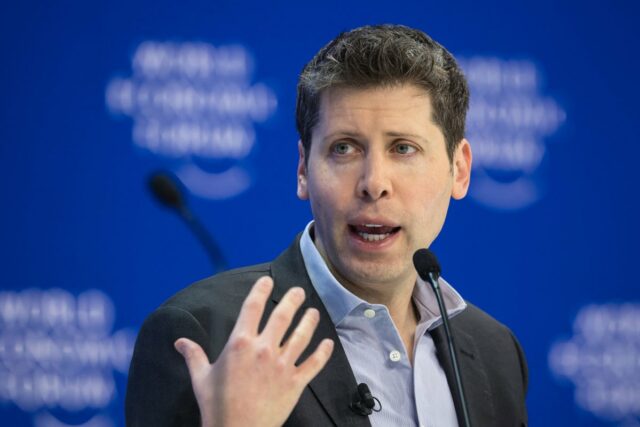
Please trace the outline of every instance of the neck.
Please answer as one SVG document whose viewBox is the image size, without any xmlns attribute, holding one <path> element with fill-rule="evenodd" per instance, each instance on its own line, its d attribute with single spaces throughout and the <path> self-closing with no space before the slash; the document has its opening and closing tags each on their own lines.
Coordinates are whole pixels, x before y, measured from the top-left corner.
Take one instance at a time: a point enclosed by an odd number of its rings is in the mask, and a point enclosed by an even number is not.
<svg viewBox="0 0 640 427">
<path fill-rule="evenodd" d="M 402 320 L 408 313 L 412 312 L 412 296 L 415 284 L 415 278 L 402 281 L 404 283 L 384 284 L 355 284 L 336 275 L 336 277 L 343 287 L 363 300 L 371 304 L 378 304 L 386 306 L 394 320 Z"/>
<path fill-rule="evenodd" d="M 371 304 L 380 304 L 386 306 L 389 311 L 390 316 L 400 335 L 409 356 L 409 360 L 413 361 L 413 349 L 415 332 L 419 319 L 419 314 L 413 302 L 412 298 L 417 276 L 415 275 L 410 275 L 406 278 L 398 278 L 397 282 L 392 284 L 388 283 L 368 283 L 364 285 L 347 280 L 336 271 L 330 267 L 334 275 L 341 285 L 358 297 Z"/>
</svg>

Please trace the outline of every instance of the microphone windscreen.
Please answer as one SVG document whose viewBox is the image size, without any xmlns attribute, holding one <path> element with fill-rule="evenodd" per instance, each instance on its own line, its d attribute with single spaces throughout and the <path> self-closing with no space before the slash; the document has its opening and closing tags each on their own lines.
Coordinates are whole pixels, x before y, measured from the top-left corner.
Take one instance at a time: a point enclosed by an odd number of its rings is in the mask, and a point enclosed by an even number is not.
<svg viewBox="0 0 640 427">
<path fill-rule="evenodd" d="M 182 194 L 176 178 L 165 172 L 156 172 L 150 176 L 148 182 L 149 188 L 159 202 L 171 208 L 180 209 L 183 204 Z"/>
<path fill-rule="evenodd" d="M 439 263 L 434 253 L 427 249 L 423 248 L 416 251 L 413 256 L 413 262 L 416 269 L 420 277 L 425 281 L 429 282 L 429 273 L 433 273 L 436 278 L 439 277 L 441 271 Z"/>
<path fill-rule="evenodd" d="M 364 397 L 371 394 L 370 390 L 367 384 L 365 383 L 359 383 L 357 387 L 359 395 L 362 397 Z"/>
<path fill-rule="evenodd" d="M 373 397 L 367 384 L 365 383 L 360 383 L 357 387 L 360 398 L 361 404 L 367 408 L 372 409 L 375 405 L 375 401 Z"/>
</svg>

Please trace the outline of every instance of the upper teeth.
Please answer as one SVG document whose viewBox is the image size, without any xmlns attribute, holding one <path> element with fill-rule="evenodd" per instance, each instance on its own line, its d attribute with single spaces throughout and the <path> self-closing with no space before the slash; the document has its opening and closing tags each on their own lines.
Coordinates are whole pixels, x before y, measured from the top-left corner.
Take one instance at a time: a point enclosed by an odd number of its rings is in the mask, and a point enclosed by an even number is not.
<svg viewBox="0 0 640 427">
<path fill-rule="evenodd" d="M 364 224 L 365 227 L 372 227 L 376 228 L 383 227 L 383 225 L 377 224 Z"/>
</svg>

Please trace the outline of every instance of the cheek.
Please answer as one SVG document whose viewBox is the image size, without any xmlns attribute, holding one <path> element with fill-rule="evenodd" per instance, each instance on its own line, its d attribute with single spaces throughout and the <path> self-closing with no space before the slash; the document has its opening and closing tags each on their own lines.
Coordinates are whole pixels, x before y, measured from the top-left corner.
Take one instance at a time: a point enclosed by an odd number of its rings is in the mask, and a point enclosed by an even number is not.
<svg viewBox="0 0 640 427">
<path fill-rule="evenodd" d="M 437 237 L 443 226 L 448 209 L 450 198 L 449 192 L 445 190 L 446 191 L 439 192 L 424 209 L 425 214 L 423 218 L 423 223 L 424 231 L 428 234 L 427 239 L 429 244 Z"/>
<path fill-rule="evenodd" d="M 342 204 L 338 192 L 333 189 L 329 186 L 321 185 L 323 186 L 310 186 L 309 193 L 309 198 L 311 207 L 314 217 L 318 220 L 325 222 L 331 221 L 333 216 L 336 216 L 341 210 Z"/>
<path fill-rule="evenodd" d="M 317 205 L 322 204 L 321 208 L 324 210 L 338 210 L 350 202 L 354 197 L 355 186 L 354 181 L 356 174 L 351 170 L 344 168 L 332 168 L 323 163 L 318 162 L 310 173 L 308 185 L 309 191 L 309 196 L 313 204 Z"/>
<path fill-rule="evenodd" d="M 449 204 L 451 189 L 450 182 L 440 179 L 435 179 L 428 183 L 424 182 L 422 186 L 417 183 L 421 181 L 413 181 L 417 184 L 412 185 L 413 191 L 406 193 L 404 197 L 406 212 L 415 215 L 415 227 L 414 232 L 418 235 L 433 234 L 438 232 L 442 226 Z M 420 188 L 424 189 L 421 191 L 416 191 Z"/>
</svg>

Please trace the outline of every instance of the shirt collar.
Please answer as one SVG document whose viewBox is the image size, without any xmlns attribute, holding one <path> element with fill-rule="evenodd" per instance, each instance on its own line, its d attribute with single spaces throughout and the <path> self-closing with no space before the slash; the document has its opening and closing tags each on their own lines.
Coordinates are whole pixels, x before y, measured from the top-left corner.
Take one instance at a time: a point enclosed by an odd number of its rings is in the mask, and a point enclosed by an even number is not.
<svg viewBox="0 0 640 427">
<path fill-rule="evenodd" d="M 333 322 L 337 326 L 355 309 L 362 305 L 369 305 L 368 303 L 350 292 L 339 283 L 329 269 L 316 247 L 311 237 L 311 232 L 313 225 L 313 220 L 306 226 L 300 241 L 300 247 L 307 272 L 314 287 L 325 306 Z M 418 277 L 413 294 L 413 299 L 420 314 L 420 324 L 428 323 L 427 328 L 432 329 L 441 323 L 441 317 L 435 297 L 429 285 Z M 439 282 L 449 317 L 455 316 L 466 308 L 466 303 L 454 288 L 443 279 L 439 278 Z"/>
</svg>

